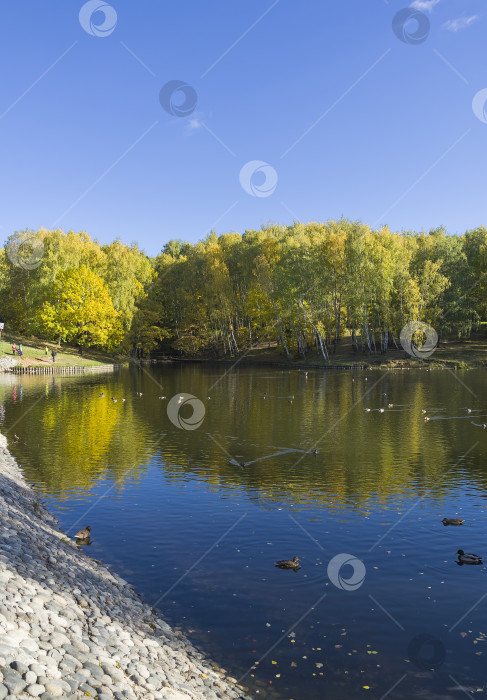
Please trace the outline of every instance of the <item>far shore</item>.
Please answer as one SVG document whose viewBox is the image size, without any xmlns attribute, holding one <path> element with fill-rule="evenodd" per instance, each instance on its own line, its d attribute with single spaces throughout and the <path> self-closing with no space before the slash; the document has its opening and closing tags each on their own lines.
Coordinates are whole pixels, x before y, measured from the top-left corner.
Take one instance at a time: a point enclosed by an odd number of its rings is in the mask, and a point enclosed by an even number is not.
<svg viewBox="0 0 487 700">
<path fill-rule="evenodd" d="M 423 359 L 407 355 L 401 346 L 390 348 L 386 354 L 354 351 L 348 338 L 341 339 L 335 351 L 331 349 L 327 360 L 314 350 L 310 350 L 305 357 L 293 357 L 288 359 L 283 351 L 274 344 L 261 343 L 232 356 L 226 356 L 216 350 L 213 354 L 197 355 L 177 355 L 170 349 L 158 351 L 138 357 L 120 354 L 110 354 L 93 349 L 87 349 L 81 354 L 79 348 L 66 345 L 60 346 L 54 343 L 13 335 L 3 336 L 0 342 L 0 358 L 16 359 L 23 367 L 82 368 L 93 368 L 111 365 L 147 364 L 153 362 L 178 362 L 243 366 L 260 366 L 302 370 L 354 370 L 377 369 L 387 370 L 396 369 L 470 369 L 487 367 L 487 337 L 481 333 L 469 340 L 463 341 L 452 339 L 443 341 L 431 356 Z M 12 343 L 23 345 L 22 357 L 12 353 Z M 53 349 L 56 354 L 53 362 L 52 354 Z"/>
</svg>

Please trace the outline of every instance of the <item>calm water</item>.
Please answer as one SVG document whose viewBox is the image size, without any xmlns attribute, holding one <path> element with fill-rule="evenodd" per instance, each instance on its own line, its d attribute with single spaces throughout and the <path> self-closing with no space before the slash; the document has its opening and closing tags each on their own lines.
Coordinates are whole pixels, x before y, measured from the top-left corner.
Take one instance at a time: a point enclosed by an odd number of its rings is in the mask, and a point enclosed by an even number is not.
<svg viewBox="0 0 487 700">
<path fill-rule="evenodd" d="M 193 365 L 126 370 L 112 376 L 21 378 L 0 375 L 0 426 L 24 471 L 70 534 L 89 524 L 93 529 L 93 543 L 85 551 L 109 564 L 132 583 L 169 620 L 250 688 L 255 697 L 301 700 L 345 698 L 457 698 L 487 691 L 486 646 L 487 566 L 457 566 L 454 553 L 460 548 L 487 557 L 487 431 L 479 425 L 487 420 L 486 371 L 310 372 L 241 368 L 222 376 L 222 367 Z M 168 400 L 180 391 L 202 398 L 207 413 L 200 428 L 189 431 L 173 426 L 166 412 Z M 273 561 L 300 556 L 302 568 L 298 572 L 275 569 Z M 464 527 L 443 527 L 443 516 L 466 518 Z M 341 567 L 334 558 L 343 553 L 359 559 Z M 358 580 L 352 591 L 345 588 L 354 571 Z M 420 410 L 427 409 L 432 419 L 426 423 Z M 183 419 L 192 413 L 183 406 Z M 317 445 L 318 455 L 308 454 Z"/>
</svg>

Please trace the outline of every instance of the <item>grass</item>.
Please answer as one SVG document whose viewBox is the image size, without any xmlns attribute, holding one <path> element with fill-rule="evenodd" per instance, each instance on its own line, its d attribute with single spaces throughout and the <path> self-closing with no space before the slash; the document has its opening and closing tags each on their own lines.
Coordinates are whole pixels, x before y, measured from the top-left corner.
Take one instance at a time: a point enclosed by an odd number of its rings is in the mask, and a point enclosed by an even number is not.
<svg viewBox="0 0 487 700">
<path fill-rule="evenodd" d="M 51 352 L 54 348 L 56 352 L 55 366 L 66 367 L 86 367 L 99 365 L 112 364 L 118 361 L 113 357 L 100 352 L 89 350 L 80 355 L 79 350 L 68 346 L 60 347 L 56 344 L 42 341 L 35 338 L 27 338 L 11 334 L 7 334 L 3 333 L 0 342 L 0 356 L 14 357 L 12 353 L 12 344 L 22 344 L 23 352 L 22 357 L 14 356 L 18 359 L 25 365 L 52 365 L 52 359 Z M 48 349 L 48 355 L 44 354 L 46 346 Z"/>
</svg>

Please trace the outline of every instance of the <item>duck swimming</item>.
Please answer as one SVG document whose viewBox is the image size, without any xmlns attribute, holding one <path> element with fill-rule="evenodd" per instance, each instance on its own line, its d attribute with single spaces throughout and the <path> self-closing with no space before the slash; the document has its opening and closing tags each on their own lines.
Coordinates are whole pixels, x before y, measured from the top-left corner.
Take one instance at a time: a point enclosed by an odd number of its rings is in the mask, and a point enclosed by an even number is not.
<svg viewBox="0 0 487 700">
<path fill-rule="evenodd" d="M 456 518 L 443 518 L 442 523 L 446 526 L 448 525 L 459 526 L 464 524 L 464 519 Z"/>
<path fill-rule="evenodd" d="M 458 563 L 463 564 L 478 565 L 483 563 L 482 558 L 476 554 L 466 553 L 462 550 L 460 548 L 457 552 L 458 558 Z"/>
<path fill-rule="evenodd" d="M 282 560 L 275 562 L 275 566 L 282 569 L 292 569 L 296 571 L 300 568 L 299 563 L 299 559 L 296 555 L 292 560 Z"/>
<path fill-rule="evenodd" d="M 74 538 L 82 540 L 87 539 L 91 536 L 90 535 L 92 528 L 89 526 L 85 527 L 87 528 L 81 530 L 74 535 Z"/>
</svg>

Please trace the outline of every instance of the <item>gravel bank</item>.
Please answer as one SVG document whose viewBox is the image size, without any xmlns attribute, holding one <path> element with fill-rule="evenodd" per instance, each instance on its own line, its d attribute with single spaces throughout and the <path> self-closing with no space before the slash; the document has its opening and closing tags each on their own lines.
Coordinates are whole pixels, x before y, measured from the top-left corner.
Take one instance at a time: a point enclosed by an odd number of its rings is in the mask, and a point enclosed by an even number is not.
<svg viewBox="0 0 487 700">
<path fill-rule="evenodd" d="M 15 461 L 8 451 L 6 438 L 0 434 L 0 700 L 27 700 L 37 696 L 44 700 L 59 697 L 128 700 L 142 698 L 146 700 L 209 700 L 247 698 L 243 689 L 205 658 L 179 633 L 175 632 L 150 607 L 143 603 L 128 583 L 80 551 L 60 530 L 57 521 L 39 502 L 37 494 L 27 486 Z"/>
</svg>

